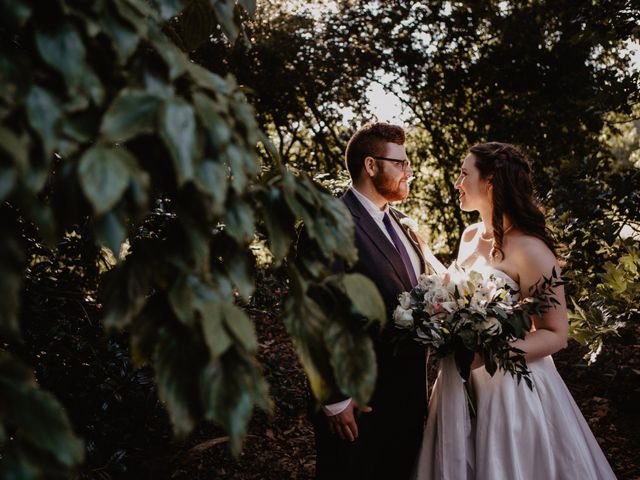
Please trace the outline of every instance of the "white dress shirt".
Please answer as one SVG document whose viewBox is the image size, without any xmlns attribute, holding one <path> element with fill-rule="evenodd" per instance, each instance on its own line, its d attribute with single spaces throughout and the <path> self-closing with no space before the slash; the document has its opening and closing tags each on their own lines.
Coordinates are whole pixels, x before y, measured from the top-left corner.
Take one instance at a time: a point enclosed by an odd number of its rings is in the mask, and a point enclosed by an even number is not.
<svg viewBox="0 0 640 480">
<path fill-rule="evenodd" d="M 375 222 L 394 248 L 395 245 L 383 222 L 384 215 L 389 214 L 392 226 L 403 243 L 411 261 L 416 278 L 420 277 L 421 269 L 421 263 L 418 254 L 403 228 L 397 222 L 394 217 L 389 211 L 390 209 L 387 203 L 382 211 L 367 197 L 351 186 L 350 189 Z M 334 416 L 345 410 L 351 401 L 351 397 L 340 402 L 322 406 L 323 410 L 327 416 Z"/>
</svg>

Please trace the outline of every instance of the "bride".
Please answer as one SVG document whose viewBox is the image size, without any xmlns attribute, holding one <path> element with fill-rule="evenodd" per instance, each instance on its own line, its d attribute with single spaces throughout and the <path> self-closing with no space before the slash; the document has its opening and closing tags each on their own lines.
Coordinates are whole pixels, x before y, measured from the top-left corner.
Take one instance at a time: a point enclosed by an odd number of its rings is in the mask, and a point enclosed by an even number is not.
<svg viewBox="0 0 640 480">
<path fill-rule="evenodd" d="M 525 339 L 515 341 L 514 346 L 524 351 L 534 386 L 532 390 L 499 369 L 492 378 L 476 360 L 469 380 L 476 399 L 476 418 L 471 419 L 461 379 L 451 359 L 443 359 L 430 401 L 428 419 L 416 471 L 417 480 L 440 479 L 461 480 L 465 479 L 494 480 L 615 479 L 613 472 L 582 415 L 557 371 L 551 356 L 567 345 L 568 323 L 563 286 L 553 291 L 560 304 L 533 321 L 534 326 Z M 493 142 L 473 146 L 464 160 L 455 187 L 459 193 L 460 208 L 464 211 L 479 211 L 482 221 L 467 228 L 463 233 L 457 261 L 459 265 L 472 270 L 488 270 L 502 277 L 515 288 L 526 294 L 543 275 L 549 276 L 553 268 L 560 270 L 554 252 L 554 243 L 545 228 L 544 215 L 534 202 L 528 162 L 524 155 L 513 145 Z"/>
</svg>

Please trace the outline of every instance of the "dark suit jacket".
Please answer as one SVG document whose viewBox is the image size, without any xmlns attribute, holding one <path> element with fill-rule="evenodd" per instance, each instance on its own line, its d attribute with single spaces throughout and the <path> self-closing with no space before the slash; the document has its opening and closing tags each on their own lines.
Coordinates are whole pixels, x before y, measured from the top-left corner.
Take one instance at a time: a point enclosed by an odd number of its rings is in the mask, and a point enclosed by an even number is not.
<svg viewBox="0 0 640 480">
<path fill-rule="evenodd" d="M 411 340 L 398 343 L 398 330 L 393 326 L 392 314 L 398 303 L 398 296 L 402 291 L 411 291 L 412 285 L 401 257 L 393 244 L 381 230 L 353 192 L 349 189 L 341 199 L 349 210 L 353 218 L 355 226 L 355 241 L 358 252 L 358 262 L 347 271 L 363 274 L 372 280 L 378 288 L 385 303 L 388 315 L 388 320 L 384 330 L 372 332 L 378 363 L 378 378 L 376 388 L 370 403 L 373 408 L 402 408 L 415 419 L 425 414 L 426 408 L 425 354 L 424 347 Z M 422 273 L 427 266 L 416 236 L 408 230 L 403 228 L 420 258 Z M 391 213 L 398 222 L 406 215 L 392 208 Z"/>
<path fill-rule="evenodd" d="M 410 279 L 400 255 L 393 244 L 381 230 L 353 192 L 349 190 L 341 198 L 353 217 L 355 228 L 355 241 L 358 252 L 357 263 L 345 271 L 361 273 L 371 279 L 379 290 L 386 306 L 388 321 L 382 330 L 376 325 L 370 331 L 376 353 L 378 373 L 375 389 L 369 404 L 373 412 L 362 414 L 357 418 L 359 437 L 355 442 L 344 441 L 329 431 L 327 419 L 322 411 L 316 411 L 312 418 L 315 430 L 317 455 L 316 468 L 316 478 L 320 480 L 356 480 L 409 479 L 420 447 L 427 404 L 426 391 L 426 365 L 424 348 L 410 338 L 398 343 L 398 330 L 393 326 L 392 314 L 398 303 L 398 294 L 412 289 Z M 420 257 L 422 273 L 426 265 L 418 240 L 413 233 L 403 229 Z M 391 213 L 397 222 L 405 215 L 392 208 Z"/>
</svg>

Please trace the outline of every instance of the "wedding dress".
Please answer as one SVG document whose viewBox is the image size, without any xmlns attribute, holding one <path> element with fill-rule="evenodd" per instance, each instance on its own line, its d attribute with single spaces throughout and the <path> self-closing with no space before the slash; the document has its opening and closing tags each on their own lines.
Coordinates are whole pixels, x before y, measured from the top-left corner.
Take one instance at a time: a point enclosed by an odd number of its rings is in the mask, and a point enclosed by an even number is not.
<svg viewBox="0 0 640 480">
<path fill-rule="evenodd" d="M 559 374 L 550 355 L 528 364 L 534 385 L 531 391 L 523 381 L 518 385 L 515 378 L 498 370 L 492 378 L 483 367 L 473 370 L 470 377 L 476 398 L 476 417 L 471 419 L 463 383 L 452 358 L 441 359 L 439 372 L 430 400 L 428 418 L 415 474 L 415 480 L 592 480 L 615 479 L 614 474 L 588 425 Z M 516 289 L 517 284 L 502 271 L 486 266 L 491 272 L 502 277 Z"/>
</svg>

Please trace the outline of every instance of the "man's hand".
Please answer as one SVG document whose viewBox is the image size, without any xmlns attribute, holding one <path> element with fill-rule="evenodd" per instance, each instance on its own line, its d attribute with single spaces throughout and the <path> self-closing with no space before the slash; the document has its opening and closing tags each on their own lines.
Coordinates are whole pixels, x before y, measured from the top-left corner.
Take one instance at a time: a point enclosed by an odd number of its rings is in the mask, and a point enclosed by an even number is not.
<svg viewBox="0 0 640 480">
<path fill-rule="evenodd" d="M 346 408 L 340 413 L 336 415 L 327 417 L 329 428 L 332 433 L 339 435 L 341 439 L 353 442 L 358 436 L 358 429 L 354 414 L 354 410 L 359 406 L 352 400 Z M 367 406 L 359 410 L 364 413 L 368 413 L 372 411 L 371 407 Z"/>
</svg>

